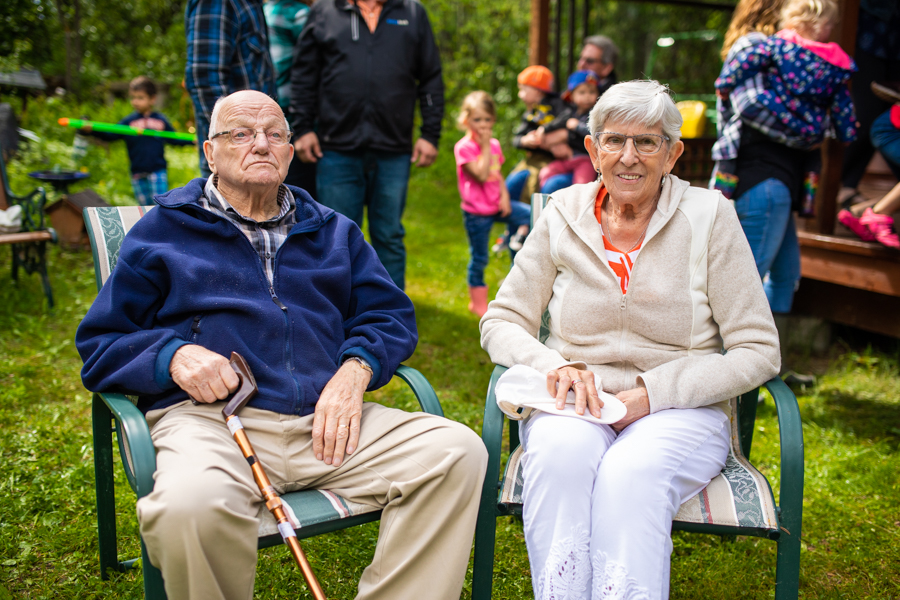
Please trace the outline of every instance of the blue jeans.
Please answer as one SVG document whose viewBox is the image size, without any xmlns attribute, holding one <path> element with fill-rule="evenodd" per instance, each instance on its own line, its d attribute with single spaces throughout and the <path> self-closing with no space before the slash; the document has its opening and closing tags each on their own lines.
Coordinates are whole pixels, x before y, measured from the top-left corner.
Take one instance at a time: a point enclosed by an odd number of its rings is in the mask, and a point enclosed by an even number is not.
<svg viewBox="0 0 900 600">
<path fill-rule="evenodd" d="M 894 126 L 890 119 L 890 109 L 878 117 L 873 123 L 870 134 L 873 146 L 881 153 L 890 167 L 896 177 L 900 178 L 900 129 Z"/>
<path fill-rule="evenodd" d="M 493 215 L 479 215 L 463 212 L 464 224 L 469 242 L 470 250 L 470 260 L 468 265 L 467 276 L 468 285 L 474 287 L 484 286 L 484 271 L 488 263 L 490 232 L 494 222 L 505 222 L 508 226 L 510 233 L 514 234 L 521 225 L 529 225 L 531 216 L 531 209 L 529 205 L 513 200 L 511 202 L 512 212 L 504 218 L 499 212 Z M 516 252 L 510 249 L 511 264 L 514 259 Z"/>
<path fill-rule="evenodd" d="M 573 183 L 573 175 L 569 173 L 565 174 L 555 175 L 549 178 L 541 188 L 541 193 L 546 194 L 550 194 L 561 189 L 571 186 Z"/>
<path fill-rule="evenodd" d="M 410 169 L 410 154 L 373 151 L 340 152 L 327 150 L 317 163 L 316 186 L 318 201 L 353 220 L 358 226 L 362 227 L 364 208 L 367 207 L 367 212 L 371 242 L 381 262 L 396 285 L 403 290 L 405 286 L 406 250 L 404 243 L 405 232 L 401 220 L 405 207 Z"/>
<path fill-rule="evenodd" d="M 209 178 L 212 174 L 205 156 L 203 146 L 203 142 L 208 139 L 210 123 L 204 118 L 195 104 L 195 126 L 197 135 L 199 156 L 199 162 L 200 176 L 204 178 Z"/>
<path fill-rule="evenodd" d="M 527 182 L 531 172 L 527 169 L 520 169 L 509 174 L 506 179 L 506 186 L 511 200 L 520 200 L 523 188 Z"/>
<path fill-rule="evenodd" d="M 789 190 L 781 181 L 771 178 L 760 183 L 744 193 L 735 201 L 735 208 L 753 254 L 771 310 L 775 313 L 788 313 L 791 309 L 793 297 L 800 279 L 800 250 L 791 208 L 792 200 Z"/>
</svg>

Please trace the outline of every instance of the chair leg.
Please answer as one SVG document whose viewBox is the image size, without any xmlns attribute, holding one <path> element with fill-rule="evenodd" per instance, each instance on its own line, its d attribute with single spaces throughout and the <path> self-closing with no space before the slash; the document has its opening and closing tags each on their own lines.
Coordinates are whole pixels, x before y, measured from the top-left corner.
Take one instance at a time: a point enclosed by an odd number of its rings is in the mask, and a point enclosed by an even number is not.
<svg viewBox="0 0 900 600">
<path fill-rule="evenodd" d="M 150 563 L 146 548 L 142 538 L 141 543 L 142 569 L 144 581 L 145 600 L 166 600 L 167 596 L 165 592 L 163 580 L 160 570 Z"/>
<path fill-rule="evenodd" d="M 40 250 L 39 274 L 41 278 L 43 289 L 48 302 L 48 310 L 54 308 L 52 289 L 50 285 L 47 268 L 47 263 L 46 248 L 44 244 L 42 244 Z"/>
<path fill-rule="evenodd" d="M 776 579 L 775 600 L 797 600 L 799 593 L 800 561 L 801 546 L 799 535 L 788 535 L 783 531 L 777 543 Z"/>
<path fill-rule="evenodd" d="M 97 511 L 97 520 L 101 579 L 108 579 L 108 569 L 120 570 L 117 553 L 112 440 L 112 414 L 99 396 L 95 393 L 92 404 L 92 420 Z"/>
<path fill-rule="evenodd" d="M 18 282 L 18 271 L 19 267 L 17 249 L 17 244 L 11 244 L 12 254 L 12 271 L 11 275 L 14 282 Z"/>
<path fill-rule="evenodd" d="M 474 543 L 474 554 L 472 592 L 472 600 L 491 600 L 492 594 L 493 566 L 494 560 L 497 512 L 496 511 L 496 491 L 482 493 L 482 500 L 477 519 Z M 486 482 L 485 487 L 489 487 Z"/>
</svg>

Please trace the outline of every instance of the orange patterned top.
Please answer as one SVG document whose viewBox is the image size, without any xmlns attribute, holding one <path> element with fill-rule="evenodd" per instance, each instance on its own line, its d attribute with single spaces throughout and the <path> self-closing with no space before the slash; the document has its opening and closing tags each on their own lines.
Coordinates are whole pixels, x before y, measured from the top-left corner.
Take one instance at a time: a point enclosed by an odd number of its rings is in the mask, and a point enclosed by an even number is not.
<svg viewBox="0 0 900 600">
<path fill-rule="evenodd" d="M 620 281 L 620 288 L 624 296 L 627 291 L 629 281 L 634 262 L 642 246 L 643 240 L 634 248 L 627 253 L 615 247 L 607 237 L 602 228 L 602 206 L 609 192 L 601 182 L 595 202 L 595 216 L 601 228 L 606 256 L 609 266 L 618 277 Z"/>
</svg>

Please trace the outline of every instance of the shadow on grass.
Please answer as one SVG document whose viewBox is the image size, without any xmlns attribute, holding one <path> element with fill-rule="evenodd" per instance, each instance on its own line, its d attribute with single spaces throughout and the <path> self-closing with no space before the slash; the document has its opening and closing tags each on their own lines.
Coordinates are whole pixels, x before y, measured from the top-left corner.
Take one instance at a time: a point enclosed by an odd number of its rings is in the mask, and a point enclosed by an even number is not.
<svg viewBox="0 0 900 600">
<path fill-rule="evenodd" d="M 859 438 L 875 441 L 887 441 L 893 451 L 900 449 L 900 404 L 859 397 L 841 390 L 830 389 L 818 392 L 816 402 L 805 407 L 803 411 L 803 420 L 825 429 L 834 429 L 849 433 Z"/>
</svg>

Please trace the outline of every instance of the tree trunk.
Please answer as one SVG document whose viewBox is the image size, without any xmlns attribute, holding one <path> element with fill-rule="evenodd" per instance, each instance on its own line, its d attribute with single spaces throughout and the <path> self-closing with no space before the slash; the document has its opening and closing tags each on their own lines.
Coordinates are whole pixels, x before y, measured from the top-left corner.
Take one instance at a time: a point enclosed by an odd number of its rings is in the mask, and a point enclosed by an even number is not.
<svg viewBox="0 0 900 600">
<path fill-rule="evenodd" d="M 64 33 L 66 62 L 65 69 L 65 83 L 67 91 L 74 93 L 76 97 L 80 99 L 80 74 L 83 58 L 80 26 L 81 0 L 56 0 L 57 14 Z"/>
</svg>

